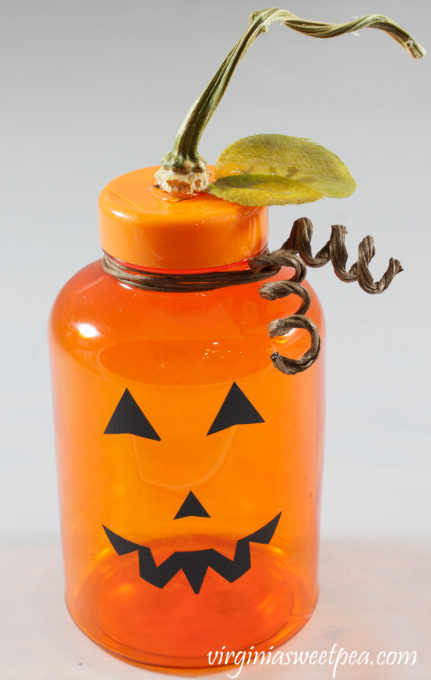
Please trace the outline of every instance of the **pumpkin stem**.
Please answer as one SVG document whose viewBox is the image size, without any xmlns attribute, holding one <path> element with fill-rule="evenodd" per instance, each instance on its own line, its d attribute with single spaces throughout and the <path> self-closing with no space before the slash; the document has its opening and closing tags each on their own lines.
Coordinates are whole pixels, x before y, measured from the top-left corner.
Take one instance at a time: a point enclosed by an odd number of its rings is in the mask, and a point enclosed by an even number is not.
<svg viewBox="0 0 431 680">
<path fill-rule="evenodd" d="M 198 152 L 198 145 L 203 132 L 225 92 L 238 63 L 258 36 L 267 30 L 272 23 L 279 22 L 294 30 L 316 38 L 330 38 L 368 27 L 385 31 L 406 49 L 413 58 L 422 58 L 426 52 L 409 33 L 385 16 L 373 14 L 365 16 L 343 24 L 335 24 L 311 21 L 299 18 L 289 11 L 276 8 L 254 11 L 250 17 L 248 28 L 230 51 L 216 73 L 200 96 L 191 107 L 178 131 L 172 150 L 163 157 L 161 167 L 155 175 L 158 186 L 169 193 L 178 193 L 186 195 L 204 191 L 209 182 L 209 173 L 205 161 Z"/>
</svg>

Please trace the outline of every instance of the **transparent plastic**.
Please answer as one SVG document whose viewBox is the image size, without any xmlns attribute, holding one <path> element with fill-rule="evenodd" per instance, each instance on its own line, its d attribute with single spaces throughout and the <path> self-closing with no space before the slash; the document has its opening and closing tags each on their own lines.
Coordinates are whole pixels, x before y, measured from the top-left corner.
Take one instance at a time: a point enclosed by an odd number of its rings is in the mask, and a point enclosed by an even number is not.
<svg viewBox="0 0 431 680">
<path fill-rule="evenodd" d="M 273 367 L 270 357 L 274 350 L 296 358 L 305 352 L 310 341 L 306 332 L 297 329 L 278 339 L 269 339 L 266 325 L 274 319 L 294 313 L 301 303 L 295 296 L 268 302 L 260 297 L 257 282 L 205 292 L 167 293 L 136 289 L 106 274 L 99 260 L 78 272 L 59 293 L 50 317 L 50 337 L 67 607 L 78 626 L 97 643 L 126 659 L 161 668 L 206 668 L 210 650 L 265 650 L 293 635 L 309 619 L 317 600 L 318 527 L 323 441 L 323 352 L 313 367 L 295 376 L 286 376 Z M 308 314 L 323 335 L 322 313 L 317 297 L 306 283 L 313 299 Z M 286 268 L 269 281 L 289 276 Z"/>
</svg>

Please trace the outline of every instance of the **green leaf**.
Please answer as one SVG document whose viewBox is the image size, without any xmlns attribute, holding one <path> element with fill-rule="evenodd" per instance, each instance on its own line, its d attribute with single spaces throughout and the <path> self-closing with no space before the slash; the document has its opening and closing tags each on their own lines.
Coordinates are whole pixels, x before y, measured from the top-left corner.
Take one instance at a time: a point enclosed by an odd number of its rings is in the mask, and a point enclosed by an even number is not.
<svg viewBox="0 0 431 680">
<path fill-rule="evenodd" d="M 217 180 L 227 176 L 250 175 L 267 175 L 276 176 L 302 184 L 324 196 L 330 197 L 341 198 L 351 195 L 356 187 L 356 183 L 340 158 L 330 151 L 314 142 L 306 139 L 276 134 L 261 134 L 243 138 L 235 142 L 222 152 L 216 164 L 215 175 Z M 305 202 L 310 199 L 305 200 L 291 202 Z"/>
<path fill-rule="evenodd" d="M 290 204 L 298 204 L 316 201 L 324 196 L 311 187 L 307 185 L 285 177 L 274 175 L 252 174 L 237 174 L 219 178 L 206 188 L 207 192 L 227 201 L 249 206 L 260 206 Z"/>
</svg>

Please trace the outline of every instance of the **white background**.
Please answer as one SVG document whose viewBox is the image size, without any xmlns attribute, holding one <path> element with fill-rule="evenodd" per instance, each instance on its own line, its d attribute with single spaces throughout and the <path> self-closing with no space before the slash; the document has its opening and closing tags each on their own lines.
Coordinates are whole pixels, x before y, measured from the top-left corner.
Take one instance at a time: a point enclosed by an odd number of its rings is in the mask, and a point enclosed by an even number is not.
<svg viewBox="0 0 431 680">
<path fill-rule="evenodd" d="M 309 273 L 323 304 L 327 323 L 327 427 L 322 516 L 321 600 L 312 622 L 284 649 L 327 649 L 335 642 L 349 649 L 418 649 L 418 664 L 413 668 L 372 669 L 344 668 L 337 678 L 427 678 L 431 673 L 431 656 L 427 646 L 430 551 L 429 323 L 430 185 L 430 60 L 415 61 L 391 39 L 375 29 L 328 41 L 314 40 L 275 25 L 249 51 L 203 138 L 200 151 L 211 163 L 230 142 L 249 134 L 271 131 L 312 138 L 342 156 L 359 185 L 351 198 L 271 209 L 271 248 L 280 247 L 294 219 L 307 214 L 314 222 L 314 250 L 328 240 L 331 224 L 342 223 L 349 228 L 348 247 L 354 261 L 358 241 L 368 233 L 375 236 L 377 253 L 371 269 L 379 279 L 390 255 L 400 258 L 405 270 L 382 296 L 368 296 L 355 284 L 342 284 L 329 268 Z M 2 209 L 1 408 L 2 471 L 0 481 L 0 562 L 2 595 L 0 676 L 8 679 L 144 678 L 149 674 L 106 655 L 75 629 L 63 606 L 46 322 L 55 293 L 77 269 L 100 256 L 96 216 L 97 194 L 115 176 L 143 166 L 157 164 L 169 147 L 186 111 L 243 30 L 256 3 L 245 0 L 186 1 L 124 0 L 25 1 L 3 2 L 0 41 L 2 72 Z M 326 0 L 292 0 L 287 8 L 302 17 L 335 22 L 376 11 L 392 17 L 431 50 L 431 7 L 426 0 Z M 242 675 L 329 679 L 330 668 L 247 668 Z"/>
</svg>

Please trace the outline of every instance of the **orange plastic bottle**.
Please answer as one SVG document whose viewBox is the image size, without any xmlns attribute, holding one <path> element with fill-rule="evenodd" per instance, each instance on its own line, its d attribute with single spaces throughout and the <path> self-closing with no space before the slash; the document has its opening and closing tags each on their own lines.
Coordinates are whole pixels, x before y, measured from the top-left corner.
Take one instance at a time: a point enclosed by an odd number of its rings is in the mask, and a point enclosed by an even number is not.
<svg viewBox="0 0 431 680">
<path fill-rule="evenodd" d="M 99 260 L 82 269 L 65 285 L 55 302 L 49 321 L 67 607 L 76 623 L 89 637 L 113 653 L 136 662 L 167 668 L 208 668 L 210 652 L 233 650 L 264 650 L 292 636 L 310 617 L 317 599 L 318 526 L 323 434 L 323 356 L 307 370 L 291 377 L 274 369 L 270 357 L 275 350 L 293 357 L 303 354 L 309 342 L 306 332 L 297 329 L 278 339 L 268 338 L 267 323 L 295 312 L 299 305 L 296 296 L 270 301 L 260 298 L 258 282 L 199 292 L 163 292 L 138 289 L 105 272 Z M 149 270 L 183 273 L 247 268 L 247 259 L 263 251 L 267 244 L 267 208 L 242 207 L 204 194 L 179 202 L 153 187 L 154 167 L 117 177 L 99 196 L 101 246 L 113 259 Z M 323 334 L 321 307 L 309 285 L 312 299 L 308 315 Z M 284 269 L 270 280 L 287 278 Z"/>
</svg>

